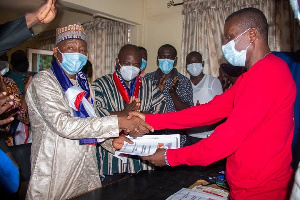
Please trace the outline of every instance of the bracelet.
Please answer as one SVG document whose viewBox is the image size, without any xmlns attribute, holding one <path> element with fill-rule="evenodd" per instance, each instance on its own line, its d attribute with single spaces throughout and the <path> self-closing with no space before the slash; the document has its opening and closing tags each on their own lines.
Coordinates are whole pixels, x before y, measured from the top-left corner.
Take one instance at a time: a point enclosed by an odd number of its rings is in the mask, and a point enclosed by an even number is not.
<svg viewBox="0 0 300 200">
<path fill-rule="evenodd" d="M 170 165 L 167 159 L 167 148 L 164 154 L 165 162 L 167 166 L 171 166 Z"/>
</svg>

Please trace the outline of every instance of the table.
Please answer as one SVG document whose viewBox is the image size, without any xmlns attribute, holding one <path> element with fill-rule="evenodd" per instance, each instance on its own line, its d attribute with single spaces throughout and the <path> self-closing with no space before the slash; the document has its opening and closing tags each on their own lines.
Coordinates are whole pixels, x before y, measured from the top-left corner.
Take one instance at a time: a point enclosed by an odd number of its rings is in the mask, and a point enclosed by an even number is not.
<svg viewBox="0 0 300 200">
<path fill-rule="evenodd" d="M 158 168 L 153 171 L 142 171 L 129 177 L 123 179 L 108 185 L 102 187 L 97 189 L 78 196 L 71 199 L 78 200 L 92 200 L 96 199 L 105 200 L 148 200 L 157 199 L 155 200 L 165 199 L 182 188 L 187 188 L 200 179 L 204 179 L 209 176 L 214 172 L 218 172 L 224 170 L 224 163 L 213 164 L 207 167 L 195 166 L 192 167 L 188 166 L 181 166 L 172 168 L 170 167 Z"/>
</svg>

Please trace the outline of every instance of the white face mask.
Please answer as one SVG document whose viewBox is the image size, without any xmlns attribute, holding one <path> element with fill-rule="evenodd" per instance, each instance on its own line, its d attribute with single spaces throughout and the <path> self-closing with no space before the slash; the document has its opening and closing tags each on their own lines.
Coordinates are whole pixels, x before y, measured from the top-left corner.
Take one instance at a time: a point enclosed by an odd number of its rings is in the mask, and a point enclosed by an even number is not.
<svg viewBox="0 0 300 200">
<path fill-rule="evenodd" d="M 119 64 L 121 68 L 120 69 L 120 74 L 121 74 L 123 79 L 127 81 L 130 81 L 134 79 L 139 74 L 140 70 L 140 69 L 134 66 L 122 66 Z"/>
<path fill-rule="evenodd" d="M 9 63 L 6 61 L 0 61 L 0 72 L 3 77 L 9 70 Z"/>
<path fill-rule="evenodd" d="M 247 49 L 248 49 L 251 44 L 251 41 L 250 43 L 245 50 L 239 51 L 238 52 L 235 48 L 235 40 L 237 40 L 237 39 L 248 31 L 250 30 L 250 28 L 248 29 L 234 39 L 227 43 L 227 44 L 222 46 L 222 50 L 225 58 L 231 65 L 235 66 L 239 66 L 243 67 L 245 66 Z"/>
<path fill-rule="evenodd" d="M 297 18 L 300 23 L 300 12 L 298 2 L 297 0 L 290 0 L 290 2 L 292 9 L 293 9 L 295 18 Z"/>
<path fill-rule="evenodd" d="M 191 76 L 198 76 L 203 70 L 203 68 L 202 63 L 192 63 L 187 65 L 187 70 Z"/>
</svg>

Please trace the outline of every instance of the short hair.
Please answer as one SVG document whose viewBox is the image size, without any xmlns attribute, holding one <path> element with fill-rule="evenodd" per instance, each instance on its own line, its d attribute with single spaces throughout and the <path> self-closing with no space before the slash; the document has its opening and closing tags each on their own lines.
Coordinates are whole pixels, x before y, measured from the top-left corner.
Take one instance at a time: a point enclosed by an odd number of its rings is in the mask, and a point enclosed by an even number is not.
<svg viewBox="0 0 300 200">
<path fill-rule="evenodd" d="M 147 50 L 143 47 L 142 46 L 138 46 L 139 49 L 142 50 L 146 51 L 147 54 Z"/>
<path fill-rule="evenodd" d="M 158 50 L 158 53 L 159 55 L 159 51 L 163 48 L 173 48 L 175 53 L 175 57 L 177 57 L 177 51 L 175 47 L 169 44 L 165 44 L 161 46 Z"/>
<path fill-rule="evenodd" d="M 120 55 L 126 50 L 128 49 L 133 51 L 136 52 L 138 52 L 141 56 L 141 52 L 139 48 L 135 45 L 129 44 L 124 45 L 122 48 L 121 48 L 119 52 L 118 57 L 120 60 Z"/>
<path fill-rule="evenodd" d="M 186 56 L 200 56 L 202 60 L 202 54 L 196 51 L 193 51 L 187 54 L 189 55 Z"/>
<path fill-rule="evenodd" d="M 23 50 L 16 50 L 16 51 L 12 53 L 11 58 L 11 62 L 12 66 L 16 66 L 15 65 L 24 61 L 28 61 L 26 54 Z"/>
<path fill-rule="evenodd" d="M 236 17 L 238 20 L 237 27 L 238 27 L 243 30 L 247 30 L 249 28 L 256 28 L 262 37 L 266 44 L 268 44 L 268 23 L 266 18 L 262 11 L 256 8 L 250 7 L 249 8 L 245 8 L 237 11 L 233 13 L 226 18 L 225 22 L 229 21 L 231 19 Z"/>
<path fill-rule="evenodd" d="M 13 53 L 12 53 L 11 57 L 11 61 L 10 62 L 14 70 L 18 71 L 19 72 L 27 72 L 29 65 L 29 64 L 26 54 L 23 50 L 18 50 Z"/>
</svg>

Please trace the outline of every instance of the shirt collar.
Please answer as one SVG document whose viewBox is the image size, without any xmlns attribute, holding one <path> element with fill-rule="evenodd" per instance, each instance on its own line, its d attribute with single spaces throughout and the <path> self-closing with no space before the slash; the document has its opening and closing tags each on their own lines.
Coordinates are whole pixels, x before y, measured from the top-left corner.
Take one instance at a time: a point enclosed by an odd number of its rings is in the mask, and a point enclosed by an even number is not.
<svg viewBox="0 0 300 200">
<path fill-rule="evenodd" d="M 159 80 L 163 75 L 164 74 L 159 67 L 155 72 L 154 75 L 155 80 Z M 173 67 L 174 71 L 171 76 L 170 78 L 169 76 L 169 80 L 171 77 L 173 79 L 176 75 L 178 78 L 178 72 L 176 68 L 174 68 Z"/>
</svg>

